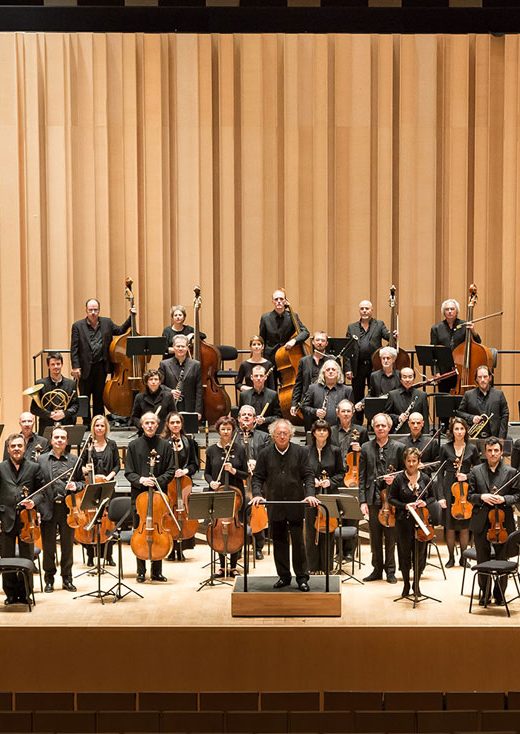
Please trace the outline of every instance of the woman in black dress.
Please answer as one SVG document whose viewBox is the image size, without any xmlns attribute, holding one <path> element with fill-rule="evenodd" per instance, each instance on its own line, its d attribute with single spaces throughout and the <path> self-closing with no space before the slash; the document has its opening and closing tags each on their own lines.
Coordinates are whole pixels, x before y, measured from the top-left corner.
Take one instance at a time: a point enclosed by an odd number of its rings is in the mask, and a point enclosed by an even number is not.
<svg viewBox="0 0 520 734">
<path fill-rule="evenodd" d="M 313 424 L 311 430 L 312 443 L 307 448 L 309 455 L 309 462 L 314 473 L 316 494 L 335 494 L 343 483 L 345 470 L 340 449 L 331 444 L 331 428 L 325 420 L 318 419 Z M 305 539 L 308 567 L 310 572 L 325 572 L 328 567 L 331 571 L 334 545 L 332 532 L 329 535 L 329 556 L 327 564 L 326 549 L 326 534 L 315 531 L 315 522 L 318 509 L 312 508 L 306 508 L 305 527 Z"/>
<path fill-rule="evenodd" d="M 463 565 L 462 554 L 469 544 L 469 526 L 470 520 L 457 520 L 452 516 L 451 509 L 453 502 L 451 487 L 455 482 L 466 482 L 471 468 L 480 463 L 479 451 L 476 446 L 468 442 L 468 426 L 464 419 L 455 417 L 450 420 L 448 440 L 441 448 L 439 458 L 441 463 L 447 460 L 438 477 L 437 493 L 440 506 L 443 510 L 443 524 L 445 528 L 446 539 L 449 555 L 449 559 L 446 565 L 447 569 L 453 567 L 455 563 L 455 551 L 456 533 L 458 530 L 461 554 L 459 565 Z"/>
<path fill-rule="evenodd" d="M 251 352 L 249 358 L 242 362 L 239 368 L 236 380 L 236 386 L 240 391 L 254 388 L 251 377 L 252 371 L 255 366 L 260 365 L 264 366 L 267 373 L 273 366 L 271 362 L 263 357 L 264 347 L 264 342 L 263 338 L 255 335 L 250 340 L 249 344 Z M 270 389 L 276 390 L 274 374 L 274 369 L 267 378 L 265 386 Z"/>
</svg>

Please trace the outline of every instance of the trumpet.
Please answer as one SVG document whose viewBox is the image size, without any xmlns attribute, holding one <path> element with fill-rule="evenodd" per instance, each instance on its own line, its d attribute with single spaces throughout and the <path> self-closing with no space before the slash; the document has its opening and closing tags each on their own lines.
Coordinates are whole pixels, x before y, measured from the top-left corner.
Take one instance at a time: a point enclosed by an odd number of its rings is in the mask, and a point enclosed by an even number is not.
<svg viewBox="0 0 520 734">
<path fill-rule="evenodd" d="M 479 416 L 480 420 L 478 423 L 473 423 L 470 427 L 468 431 L 468 436 L 471 438 L 478 438 L 483 430 L 489 423 L 494 414 L 492 413 L 489 415 L 483 414 Z"/>
<path fill-rule="evenodd" d="M 23 395 L 31 396 L 38 406 L 43 410 L 50 412 L 57 410 L 61 410 L 66 411 L 75 394 L 74 392 L 70 394 L 60 388 L 56 388 L 40 396 L 40 393 L 44 387 L 43 383 L 38 383 L 23 390 Z"/>
</svg>

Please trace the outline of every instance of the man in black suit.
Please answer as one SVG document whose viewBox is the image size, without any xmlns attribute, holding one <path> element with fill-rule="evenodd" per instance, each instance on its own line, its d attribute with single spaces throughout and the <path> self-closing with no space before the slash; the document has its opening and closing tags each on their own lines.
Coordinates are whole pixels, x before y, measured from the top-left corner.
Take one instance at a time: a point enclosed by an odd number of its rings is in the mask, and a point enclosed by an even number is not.
<svg viewBox="0 0 520 734">
<path fill-rule="evenodd" d="M 284 346 L 290 350 L 295 344 L 304 342 L 309 336 L 309 331 L 303 324 L 295 312 L 294 315 L 300 332 L 294 337 L 295 330 L 289 310 L 286 307 L 287 301 L 284 291 L 280 290 L 275 290 L 272 296 L 273 310 L 262 315 L 260 319 L 259 334 L 264 340 L 265 347 L 264 352 L 264 357 L 268 359 L 272 364 L 275 364 L 275 354 L 279 347 Z"/>
<path fill-rule="evenodd" d="M 369 387 L 369 393 L 371 397 L 377 397 L 388 394 L 391 390 L 399 388 L 400 384 L 399 372 L 394 367 L 397 356 L 397 350 L 392 347 L 386 346 L 379 349 L 379 354 L 382 365 L 382 368 L 371 373 Z"/>
<path fill-rule="evenodd" d="M 340 365 L 333 359 L 327 359 L 320 370 L 317 382 L 310 385 L 304 397 L 302 407 L 306 430 L 310 430 L 314 421 L 318 419 L 326 420 L 332 428 L 337 422 L 337 415 L 336 410 L 339 403 L 343 400 L 350 400 L 352 396 L 352 388 L 344 384 L 344 379 Z"/>
<path fill-rule="evenodd" d="M 420 463 L 424 464 L 436 461 L 438 459 L 440 450 L 439 441 L 431 436 L 427 435 L 424 431 L 424 418 L 421 413 L 415 411 L 411 413 L 407 422 L 409 436 L 402 441 L 405 448 L 416 448 L 421 452 Z"/>
<path fill-rule="evenodd" d="M 491 375 L 489 369 L 486 365 L 481 365 L 476 369 L 475 379 L 478 387 L 467 391 L 464 395 L 458 409 L 455 412 L 457 416 L 464 418 L 469 425 L 477 424 L 484 420 L 483 416 L 491 416 L 490 420 L 480 433 L 481 438 L 496 436 L 503 438 L 507 437 L 509 417 L 509 408 L 504 394 L 501 390 L 491 387 Z"/>
<path fill-rule="evenodd" d="M 21 413 L 19 419 L 20 431 L 25 443 L 25 457 L 30 460 L 34 461 L 37 455 L 44 451 L 48 445 L 48 441 L 42 436 L 34 432 L 35 416 L 31 413 L 26 411 Z M 9 458 L 7 442 L 4 445 L 4 450 L 3 459 L 6 460 Z"/>
<path fill-rule="evenodd" d="M 397 389 L 390 391 L 385 409 L 392 419 L 393 423 L 393 430 L 398 433 L 408 433 L 408 427 L 407 422 L 411 412 L 417 412 L 421 414 L 424 420 L 424 431 L 429 432 L 429 411 L 427 398 L 425 392 L 417 388 L 412 387 L 415 377 L 413 369 L 409 367 L 403 367 L 400 372 L 400 376 L 401 386 Z"/>
<path fill-rule="evenodd" d="M 278 396 L 275 391 L 265 387 L 266 377 L 266 368 L 262 365 L 255 365 L 252 370 L 251 377 L 254 389 L 240 392 L 239 407 L 246 405 L 250 405 L 255 409 L 256 417 L 256 426 L 260 431 L 267 432 L 269 425 L 282 416 L 280 404 Z"/>
<path fill-rule="evenodd" d="M 491 556 L 491 544 L 487 537 L 487 533 L 491 526 L 489 515 L 492 510 L 502 510 L 504 514 L 504 525 L 508 534 L 515 530 L 514 505 L 520 502 L 520 493 L 517 470 L 505 464 L 502 459 L 503 449 L 498 437 L 492 436 L 485 440 L 485 461 L 471 469 L 468 479 L 469 483 L 468 501 L 473 505 L 470 527 L 474 534 L 475 547 L 477 555 L 477 563 L 488 561 Z M 497 604 L 503 604 L 507 577 L 502 577 L 500 583 L 492 592 Z M 492 542 L 496 560 L 505 560 L 505 543 Z M 481 591 L 479 605 L 485 605 L 489 600 L 486 595 L 486 577 L 482 576 L 478 578 Z M 516 480 L 505 486 L 516 475 Z"/>
<path fill-rule="evenodd" d="M 360 452 L 361 446 L 369 440 L 367 429 L 359 425 L 353 424 L 354 408 L 352 402 L 347 399 L 343 399 L 338 404 L 336 408 L 336 414 L 339 421 L 339 424 L 332 427 L 331 436 L 331 443 L 340 448 L 343 460 L 349 451 Z M 352 432 L 357 431 L 357 439 L 353 441 Z"/>
<path fill-rule="evenodd" d="M 300 359 L 292 395 L 290 413 L 293 417 L 297 415 L 298 408 L 301 404 L 306 393 L 310 385 L 316 382 L 321 368 L 328 357 L 326 351 L 328 344 L 328 337 L 325 331 L 315 331 L 312 340 L 313 354 L 304 356 Z"/>
<path fill-rule="evenodd" d="M 302 505 L 272 505 L 268 507 L 270 528 L 272 533 L 275 565 L 279 578 L 274 585 L 275 590 L 291 584 L 291 573 L 289 555 L 289 534 L 291 539 L 293 567 L 297 583 L 301 591 L 309 592 L 309 579 L 303 534 L 304 502 L 316 508 L 319 503 L 315 496 L 314 475 L 309 463 L 308 452 L 305 447 L 291 442 L 295 429 L 286 419 L 279 419 L 273 423 L 269 430 L 274 443 L 261 451 L 257 460 L 252 482 L 253 504 L 260 504 L 263 500 L 262 492 L 265 492 L 265 499 L 276 501 L 299 501 Z"/>
<path fill-rule="evenodd" d="M 90 396 L 92 396 L 92 408 L 95 415 L 104 414 L 103 391 L 107 376 L 112 370 L 109 352 L 113 337 L 123 334 L 130 328 L 131 316 L 122 324 L 118 326 L 109 318 L 100 316 L 100 303 L 96 298 L 86 301 L 86 318 L 77 321 L 72 325 L 71 336 L 71 351 L 72 377 L 79 381 L 80 394 L 89 396 L 89 413 L 86 420 L 90 422 Z M 135 308 L 131 307 L 130 312 L 135 314 Z"/>
<path fill-rule="evenodd" d="M 459 318 L 460 306 L 459 302 L 452 298 L 444 300 L 441 305 L 442 321 L 432 326 L 430 332 L 430 345 L 448 346 L 452 351 L 465 340 L 467 329 L 471 330 L 473 338 L 477 343 L 481 343 L 481 338 L 476 331 L 473 323 L 469 322 L 465 323 Z M 457 375 L 444 379 L 438 383 L 439 392 L 449 392 L 457 384 Z"/>
<path fill-rule="evenodd" d="M 202 419 L 203 403 L 200 362 L 187 356 L 188 352 L 188 338 L 184 335 L 178 335 L 173 338 L 173 357 L 160 361 L 159 370 L 163 377 L 163 385 L 171 389 L 176 411 L 197 412 L 200 421 Z"/>
<path fill-rule="evenodd" d="M 372 354 L 382 346 L 382 340 L 390 340 L 391 334 L 383 321 L 373 318 L 373 306 L 369 300 L 362 300 L 359 305 L 359 321 L 349 324 L 346 334 L 347 338 L 358 337 L 355 341 L 357 348 L 355 355 L 351 358 L 347 358 L 345 362 L 346 372 L 346 377 L 352 381 L 354 403 L 358 403 L 364 397 L 365 387 L 369 385 L 369 380 L 372 369 Z M 397 337 L 397 332 L 393 335 Z"/>
<path fill-rule="evenodd" d="M 37 395 L 37 399 L 33 398 L 31 405 L 31 412 L 39 417 L 39 431 L 42 435 L 46 427 L 59 423 L 69 425 L 75 425 L 79 404 L 77 394 L 77 384 L 75 380 L 62 376 L 63 358 L 61 352 L 53 352 L 48 354 L 46 360 L 49 374 L 46 378 L 37 380 L 35 384 L 43 384 L 42 388 Z"/>
</svg>

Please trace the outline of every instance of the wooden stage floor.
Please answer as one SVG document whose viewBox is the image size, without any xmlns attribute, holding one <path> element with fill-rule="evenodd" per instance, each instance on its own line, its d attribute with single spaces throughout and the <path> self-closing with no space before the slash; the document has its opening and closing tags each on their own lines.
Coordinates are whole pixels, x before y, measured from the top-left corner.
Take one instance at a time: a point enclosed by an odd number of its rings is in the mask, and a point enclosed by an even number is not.
<svg viewBox="0 0 520 734">
<path fill-rule="evenodd" d="M 520 657 L 520 599 L 512 604 L 510 620 L 502 608 L 474 608 L 474 614 L 468 614 L 472 572 L 467 572 L 465 594 L 460 594 L 462 567 L 448 568 L 446 582 L 440 569 L 428 565 L 420 585 L 423 592 L 442 601 L 424 601 L 415 610 L 409 601 L 393 601 L 400 595 L 401 581 L 395 586 L 382 581 L 361 585 L 350 579 L 342 585 L 342 617 L 328 618 L 283 617 L 237 618 L 231 617 L 231 586 L 206 587 L 197 593 L 198 585 L 207 575 L 208 547 L 198 543 L 183 562 L 163 562 L 168 583 L 135 583 L 135 560 L 128 546 L 124 548 L 125 582 L 145 596 L 143 600 L 133 594 L 115 603 L 83 598 L 62 590 L 57 576 L 54 594 L 41 593 L 35 575 L 36 606 L 31 614 L 23 606 L 0 609 L 0 651 L 9 664 L 0 666 L 0 690 L 117 691 L 206 690 L 520 690 L 520 677 L 516 662 Z M 483 674 L 492 650 L 506 651 L 505 663 L 494 670 L 492 686 Z M 252 575 L 275 575 L 272 556 L 267 556 L 252 569 Z M 86 574 L 75 579 L 79 594 L 96 589 L 96 579 Z M 360 578 L 370 572 L 369 547 L 364 544 L 362 558 L 366 565 L 355 573 Z M 85 570 L 79 546 L 75 548 L 75 575 Z M 113 578 L 102 576 L 102 589 L 110 588 Z M 37 661 L 28 668 L 23 663 L 26 655 Z M 63 662 L 75 658 L 74 670 Z"/>
</svg>

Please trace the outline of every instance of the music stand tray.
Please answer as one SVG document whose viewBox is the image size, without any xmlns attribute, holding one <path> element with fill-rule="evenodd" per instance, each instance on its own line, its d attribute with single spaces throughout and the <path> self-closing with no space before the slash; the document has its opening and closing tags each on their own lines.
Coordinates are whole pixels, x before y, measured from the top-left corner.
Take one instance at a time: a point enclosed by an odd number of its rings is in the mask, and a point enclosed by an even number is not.
<svg viewBox="0 0 520 734">
<path fill-rule="evenodd" d="M 187 434 L 197 434 L 199 429 L 198 413 L 179 411 L 180 415 L 183 417 L 184 423 L 184 432 Z"/>
<path fill-rule="evenodd" d="M 385 409 L 388 399 L 387 397 L 373 397 L 367 396 L 365 399 L 365 405 L 364 410 L 365 416 L 369 422 L 371 421 L 374 416 L 380 413 L 384 413 Z"/>
<path fill-rule="evenodd" d="M 455 366 L 451 349 L 447 346 L 443 345 L 415 345 L 418 362 L 423 367 L 431 366 L 432 372 L 436 373 L 435 367 L 438 368 L 440 374 L 454 370 Z"/>
<path fill-rule="evenodd" d="M 85 433 L 87 429 L 87 425 L 82 424 L 78 425 L 67 425 L 59 426 L 67 432 L 68 440 L 68 445 L 78 447 L 81 445 Z M 55 426 L 47 426 L 44 430 L 43 437 L 47 439 L 50 443 L 51 436 Z"/>
<path fill-rule="evenodd" d="M 444 421 L 446 421 L 454 415 L 462 400 L 462 395 L 453 395 L 446 393 L 438 393 L 434 395 L 435 409 L 437 417 Z"/>
<path fill-rule="evenodd" d="M 127 346 L 126 353 L 128 357 L 147 355 L 161 355 L 166 352 L 167 342 L 166 337 L 162 336 L 129 336 L 127 340 Z"/>
<path fill-rule="evenodd" d="M 199 591 L 206 586 L 215 586 L 215 582 L 227 585 L 232 585 L 231 583 L 215 577 L 216 553 L 213 548 L 213 520 L 221 518 L 232 517 L 236 495 L 234 491 L 222 490 L 224 491 L 212 491 L 193 493 L 190 496 L 188 515 L 188 519 L 205 520 L 210 522 L 210 576 L 202 582 L 201 582 L 197 591 Z"/>
</svg>

